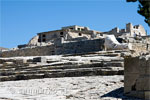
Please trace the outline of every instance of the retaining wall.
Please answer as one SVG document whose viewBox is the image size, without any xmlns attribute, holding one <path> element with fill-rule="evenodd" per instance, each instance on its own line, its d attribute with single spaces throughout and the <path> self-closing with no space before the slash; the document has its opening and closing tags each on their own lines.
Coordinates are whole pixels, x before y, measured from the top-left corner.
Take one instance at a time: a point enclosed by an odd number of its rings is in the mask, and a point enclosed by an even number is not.
<svg viewBox="0 0 150 100">
<path fill-rule="evenodd" d="M 0 53 L 0 56 L 3 57 L 8 57 L 23 56 L 38 56 L 53 55 L 68 54 L 84 53 L 92 52 L 96 51 L 100 51 L 104 49 L 103 48 L 104 40 L 102 39 L 96 39 L 94 40 L 89 40 L 76 42 L 62 43 L 57 43 L 56 45 L 42 46 L 31 48 L 27 48 L 15 50 L 7 51 Z"/>
<path fill-rule="evenodd" d="M 103 49 L 104 40 L 102 39 L 96 39 L 94 40 L 90 40 L 75 42 L 65 43 L 61 45 L 56 45 L 55 50 L 55 54 L 70 54 L 83 53 L 92 52 L 104 50 Z"/>
<path fill-rule="evenodd" d="M 5 51 L 1 53 L 0 54 L 1 57 L 8 57 L 23 56 L 41 56 L 48 55 L 52 55 L 54 51 L 54 46 L 52 45 L 50 46 L 43 46 L 39 47 L 27 48 L 15 50 Z"/>
</svg>

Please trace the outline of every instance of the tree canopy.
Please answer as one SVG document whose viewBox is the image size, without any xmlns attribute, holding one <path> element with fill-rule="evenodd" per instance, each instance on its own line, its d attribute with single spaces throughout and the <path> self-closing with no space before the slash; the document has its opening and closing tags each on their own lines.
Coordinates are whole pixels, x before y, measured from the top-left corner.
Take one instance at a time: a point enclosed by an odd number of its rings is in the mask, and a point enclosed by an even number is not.
<svg viewBox="0 0 150 100">
<path fill-rule="evenodd" d="M 141 15 L 145 17 L 145 20 L 144 20 L 148 25 L 149 27 L 150 25 L 150 0 L 126 0 L 128 2 L 137 2 L 138 1 L 139 3 L 137 12 Z"/>
</svg>

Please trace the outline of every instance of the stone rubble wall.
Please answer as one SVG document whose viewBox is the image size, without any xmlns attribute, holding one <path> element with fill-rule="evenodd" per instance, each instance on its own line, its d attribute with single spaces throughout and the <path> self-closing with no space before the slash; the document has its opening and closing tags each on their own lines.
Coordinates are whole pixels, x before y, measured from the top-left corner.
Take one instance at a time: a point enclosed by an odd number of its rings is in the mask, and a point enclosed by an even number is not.
<svg viewBox="0 0 150 100">
<path fill-rule="evenodd" d="M 125 60 L 124 65 L 125 63 L 124 68 L 124 93 L 129 96 L 132 96 L 145 99 L 146 100 L 150 100 L 150 55 L 146 55 L 148 56 L 134 57 L 126 57 Z"/>
<path fill-rule="evenodd" d="M 84 53 L 92 52 L 97 51 L 102 51 L 103 49 L 104 40 L 102 39 L 96 39 L 94 40 L 89 40 L 76 42 L 64 43 L 57 43 L 56 45 L 40 46 L 31 48 L 27 48 L 15 50 L 7 51 L 0 53 L 0 57 L 8 57 L 23 56 L 38 56 L 53 55 L 68 54 Z"/>
</svg>

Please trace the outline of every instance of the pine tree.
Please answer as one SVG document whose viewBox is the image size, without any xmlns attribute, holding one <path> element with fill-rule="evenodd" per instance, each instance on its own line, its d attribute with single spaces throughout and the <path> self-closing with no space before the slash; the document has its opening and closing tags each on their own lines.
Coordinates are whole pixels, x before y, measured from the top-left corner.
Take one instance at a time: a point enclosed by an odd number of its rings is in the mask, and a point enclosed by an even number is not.
<svg viewBox="0 0 150 100">
<path fill-rule="evenodd" d="M 138 1 L 139 2 L 139 6 L 137 12 L 141 15 L 145 17 L 145 21 L 148 25 L 149 27 L 150 25 L 150 0 L 125 0 L 128 2 L 134 2 Z"/>
</svg>

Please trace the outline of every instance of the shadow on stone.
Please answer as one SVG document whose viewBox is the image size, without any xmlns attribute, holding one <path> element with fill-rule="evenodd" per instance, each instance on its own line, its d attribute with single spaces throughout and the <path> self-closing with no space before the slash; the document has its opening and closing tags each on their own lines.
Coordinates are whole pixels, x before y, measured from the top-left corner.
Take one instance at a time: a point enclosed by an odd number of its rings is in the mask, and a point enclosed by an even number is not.
<svg viewBox="0 0 150 100">
<path fill-rule="evenodd" d="M 125 96 L 124 93 L 124 87 L 120 87 L 122 88 L 118 88 L 105 94 L 101 96 L 100 97 L 100 98 L 104 98 L 109 97 L 115 98 L 123 100 L 144 100 L 142 99 L 141 99 L 133 97 Z"/>
</svg>

